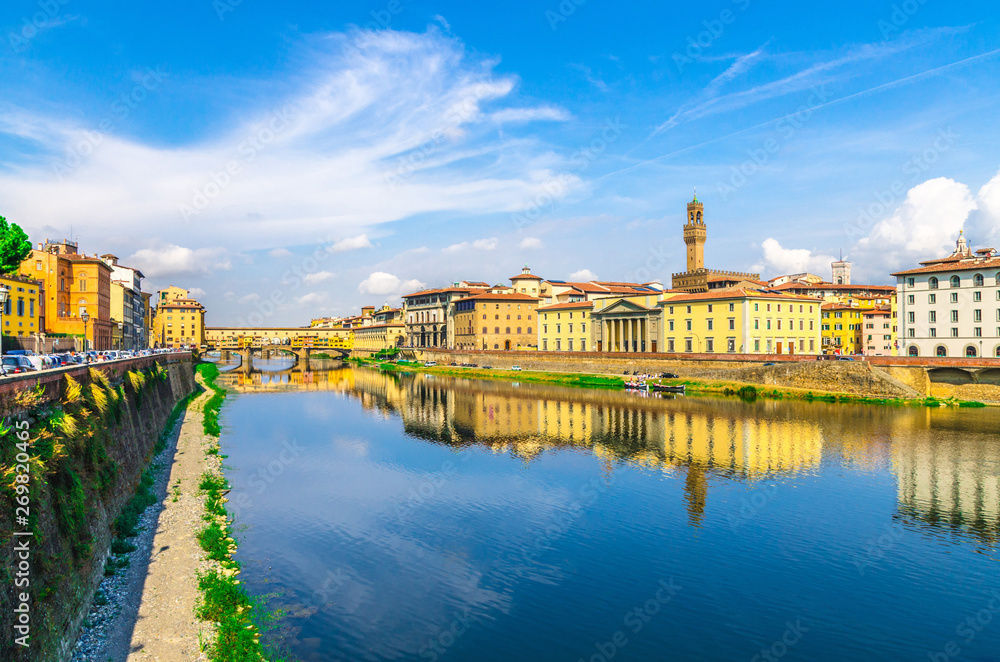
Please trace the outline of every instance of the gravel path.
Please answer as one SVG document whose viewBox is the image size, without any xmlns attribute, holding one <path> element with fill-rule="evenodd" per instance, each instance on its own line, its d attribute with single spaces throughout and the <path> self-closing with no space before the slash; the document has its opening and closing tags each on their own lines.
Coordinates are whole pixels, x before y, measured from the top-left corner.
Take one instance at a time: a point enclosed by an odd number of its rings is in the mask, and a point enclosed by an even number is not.
<svg viewBox="0 0 1000 662">
<path fill-rule="evenodd" d="M 211 395 L 210 390 L 196 398 L 182 416 L 171 442 L 154 461 L 170 468 L 169 473 L 162 470 L 153 491 L 162 501 L 147 509 L 141 520 L 142 533 L 130 541 L 139 548 L 132 554 L 130 568 L 102 581 L 101 589 L 108 604 L 93 607 L 87 619 L 90 625 L 78 641 L 72 662 L 108 662 L 183 661 L 208 660 L 201 650 L 200 640 L 209 641 L 209 625 L 197 619 L 194 612 L 200 595 L 197 585 L 197 573 L 212 566 L 197 541 L 197 533 L 203 526 L 204 502 L 198 488 L 203 472 L 217 470 L 220 463 L 218 456 L 207 456 L 206 451 L 216 440 L 204 435 L 201 408 Z"/>
</svg>

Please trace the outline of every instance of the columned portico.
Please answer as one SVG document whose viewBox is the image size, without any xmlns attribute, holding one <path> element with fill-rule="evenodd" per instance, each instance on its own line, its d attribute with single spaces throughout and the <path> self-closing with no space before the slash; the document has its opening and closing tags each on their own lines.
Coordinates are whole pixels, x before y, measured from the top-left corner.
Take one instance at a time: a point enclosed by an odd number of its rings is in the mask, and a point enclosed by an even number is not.
<svg viewBox="0 0 1000 662">
<path fill-rule="evenodd" d="M 614 303 L 602 310 L 596 310 L 591 314 L 595 324 L 594 329 L 600 333 L 600 337 L 595 338 L 595 343 L 600 340 L 603 351 L 611 353 L 640 353 L 654 351 L 658 321 L 661 311 L 657 309 L 648 308 L 623 299 Z"/>
</svg>

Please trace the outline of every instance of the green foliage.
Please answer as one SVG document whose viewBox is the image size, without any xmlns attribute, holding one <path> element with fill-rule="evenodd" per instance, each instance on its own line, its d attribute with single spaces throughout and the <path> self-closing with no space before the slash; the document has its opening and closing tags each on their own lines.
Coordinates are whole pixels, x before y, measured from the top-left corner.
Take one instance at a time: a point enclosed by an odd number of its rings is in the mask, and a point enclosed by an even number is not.
<svg viewBox="0 0 1000 662">
<path fill-rule="evenodd" d="M 121 537 L 134 537 L 138 532 L 137 528 L 139 520 L 144 510 L 158 501 L 151 488 L 155 482 L 156 476 L 160 469 L 160 465 L 154 463 L 143 473 L 135 493 L 132 498 L 123 509 L 114 523 L 114 531 Z"/>
<path fill-rule="evenodd" d="M 6 217 L 0 216 L 0 274 L 8 274 L 18 271 L 22 262 L 30 255 L 32 247 L 31 243 L 24 231 L 15 223 L 8 224 Z"/>
<path fill-rule="evenodd" d="M 206 362 L 197 365 L 197 371 L 202 377 L 209 388 L 213 391 L 213 395 L 206 403 L 203 410 L 204 414 L 203 425 L 205 434 L 217 437 L 221 434 L 218 418 L 221 406 L 226 396 L 226 391 L 214 383 L 219 374 L 218 368 L 214 363 Z"/>
</svg>

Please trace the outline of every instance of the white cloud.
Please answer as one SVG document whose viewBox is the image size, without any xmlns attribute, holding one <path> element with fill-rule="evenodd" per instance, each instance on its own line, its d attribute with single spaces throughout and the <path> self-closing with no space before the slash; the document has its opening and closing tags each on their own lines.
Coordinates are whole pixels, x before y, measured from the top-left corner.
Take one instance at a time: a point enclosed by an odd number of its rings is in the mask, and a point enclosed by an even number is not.
<svg viewBox="0 0 1000 662">
<path fill-rule="evenodd" d="M 544 247 L 543 242 L 539 238 L 531 237 L 526 237 L 519 243 L 519 248 L 523 250 L 529 250 L 540 249 Z"/>
<path fill-rule="evenodd" d="M 311 273 L 306 275 L 302 278 L 305 284 L 312 285 L 318 284 L 329 280 L 335 277 L 334 273 L 327 271 L 319 271 L 321 272 Z"/>
<path fill-rule="evenodd" d="M 343 239 L 334 243 L 330 249 L 333 252 L 343 252 L 373 247 L 367 235 L 363 234 L 355 237 Z"/>
<path fill-rule="evenodd" d="M 779 241 L 773 238 L 769 238 L 762 242 L 763 262 L 752 267 L 765 279 L 773 276 L 808 272 L 829 278 L 831 271 L 830 264 L 838 258 L 828 255 L 818 255 L 807 249 L 791 249 L 782 247 Z"/>
<path fill-rule="evenodd" d="M 239 298 L 238 301 L 241 304 L 245 304 L 253 302 L 259 300 L 260 298 L 259 294 L 255 293 L 251 293 Z"/>
<path fill-rule="evenodd" d="M 217 123 L 230 129 L 178 145 L 109 132 L 93 145 L 92 121 L 25 107 L 6 108 L 0 121 L 0 141 L 15 136 L 29 148 L 0 154 L 0 195 L 7 217 L 31 220 L 31 228 L 86 226 L 91 236 L 130 236 L 137 227 L 154 229 L 163 243 L 181 245 L 196 231 L 200 245 L 227 246 L 232 252 L 272 248 L 276 234 L 332 243 L 323 238 L 429 213 L 458 212 L 469 215 L 521 211 L 552 189 L 568 196 L 581 186 L 578 177 L 570 176 L 569 155 L 559 160 L 544 140 L 498 136 L 493 117 L 510 105 L 516 77 L 496 71 L 498 60 L 471 55 L 460 41 L 433 28 L 421 34 L 384 30 L 315 36 L 297 57 L 304 64 L 282 98 L 274 97 L 275 85 L 254 80 L 239 81 L 247 98 L 259 98 L 257 104 L 234 103 L 230 115 Z M 72 164 L 65 163 L 67 149 L 84 144 L 87 154 Z M 247 142 L 264 131 L 274 137 L 259 149 Z M 503 158 L 515 144 L 519 158 Z M 418 161 L 404 161 L 411 154 L 422 155 Z M 227 164 L 235 164 L 239 171 L 227 173 Z"/>
<path fill-rule="evenodd" d="M 570 274 L 569 280 L 573 282 L 585 282 L 598 280 L 597 275 L 588 269 L 582 269 Z"/>
<path fill-rule="evenodd" d="M 198 287 L 194 287 L 189 289 L 189 295 L 196 298 L 202 296 L 206 295 L 208 293 L 203 289 Z"/>
<path fill-rule="evenodd" d="M 537 121 L 569 121 L 572 117 L 568 112 L 560 108 L 549 106 L 541 106 L 543 107 L 525 108 L 510 108 L 492 113 L 490 117 L 494 122 L 501 123 L 515 123 Z"/>
<path fill-rule="evenodd" d="M 398 296 L 407 293 L 423 289 L 427 286 L 418 280 L 414 279 L 402 281 L 395 275 L 384 272 L 374 272 L 370 276 L 360 283 L 358 289 L 362 294 Z"/>
<path fill-rule="evenodd" d="M 964 230 L 975 248 L 1000 241 L 1000 178 L 999 174 L 980 189 L 978 195 L 973 195 L 967 185 L 948 178 L 931 179 L 911 188 L 904 199 L 888 217 L 876 223 L 867 235 L 860 238 L 850 247 L 847 256 L 853 264 L 852 281 L 879 283 L 891 280 L 889 274 L 896 269 L 914 267 L 921 261 L 947 256 L 953 251 L 960 231 Z M 770 238 L 762 242 L 762 262 L 753 268 L 762 271 L 764 276 L 810 271 L 830 279 L 830 263 L 836 259 L 831 255 L 817 254 L 807 249 L 784 248 L 778 240 Z M 855 226 L 848 226 L 848 232 L 858 232 Z"/>
<path fill-rule="evenodd" d="M 442 252 L 449 253 L 457 253 L 470 248 L 478 250 L 485 250 L 489 251 L 497 249 L 498 244 L 498 240 L 495 236 L 491 238 L 487 238 L 453 244 L 443 249 Z"/>
<path fill-rule="evenodd" d="M 201 248 L 196 250 L 168 243 L 159 247 L 139 250 L 128 258 L 127 262 L 134 264 L 148 277 L 159 279 L 180 277 L 207 276 L 217 269 L 228 270 L 232 266 L 224 248 Z"/>
<path fill-rule="evenodd" d="M 281 258 L 290 257 L 292 254 L 292 252 L 283 248 L 280 248 L 269 251 L 268 255 L 273 258 Z"/>
</svg>

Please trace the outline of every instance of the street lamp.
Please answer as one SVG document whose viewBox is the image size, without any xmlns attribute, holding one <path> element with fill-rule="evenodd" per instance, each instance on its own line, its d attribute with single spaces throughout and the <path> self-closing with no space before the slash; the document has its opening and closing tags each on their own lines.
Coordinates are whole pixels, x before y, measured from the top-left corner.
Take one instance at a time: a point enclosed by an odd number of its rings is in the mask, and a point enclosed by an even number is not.
<svg viewBox="0 0 1000 662">
<path fill-rule="evenodd" d="M 84 352 L 88 351 L 89 347 L 88 345 L 87 330 L 87 326 L 89 319 L 88 313 L 84 310 L 80 316 L 84 324 Z"/>
<path fill-rule="evenodd" d="M 2 356 L 2 317 L 4 308 L 8 299 L 8 296 L 10 291 L 8 287 L 0 285 L 0 356 Z"/>
</svg>

